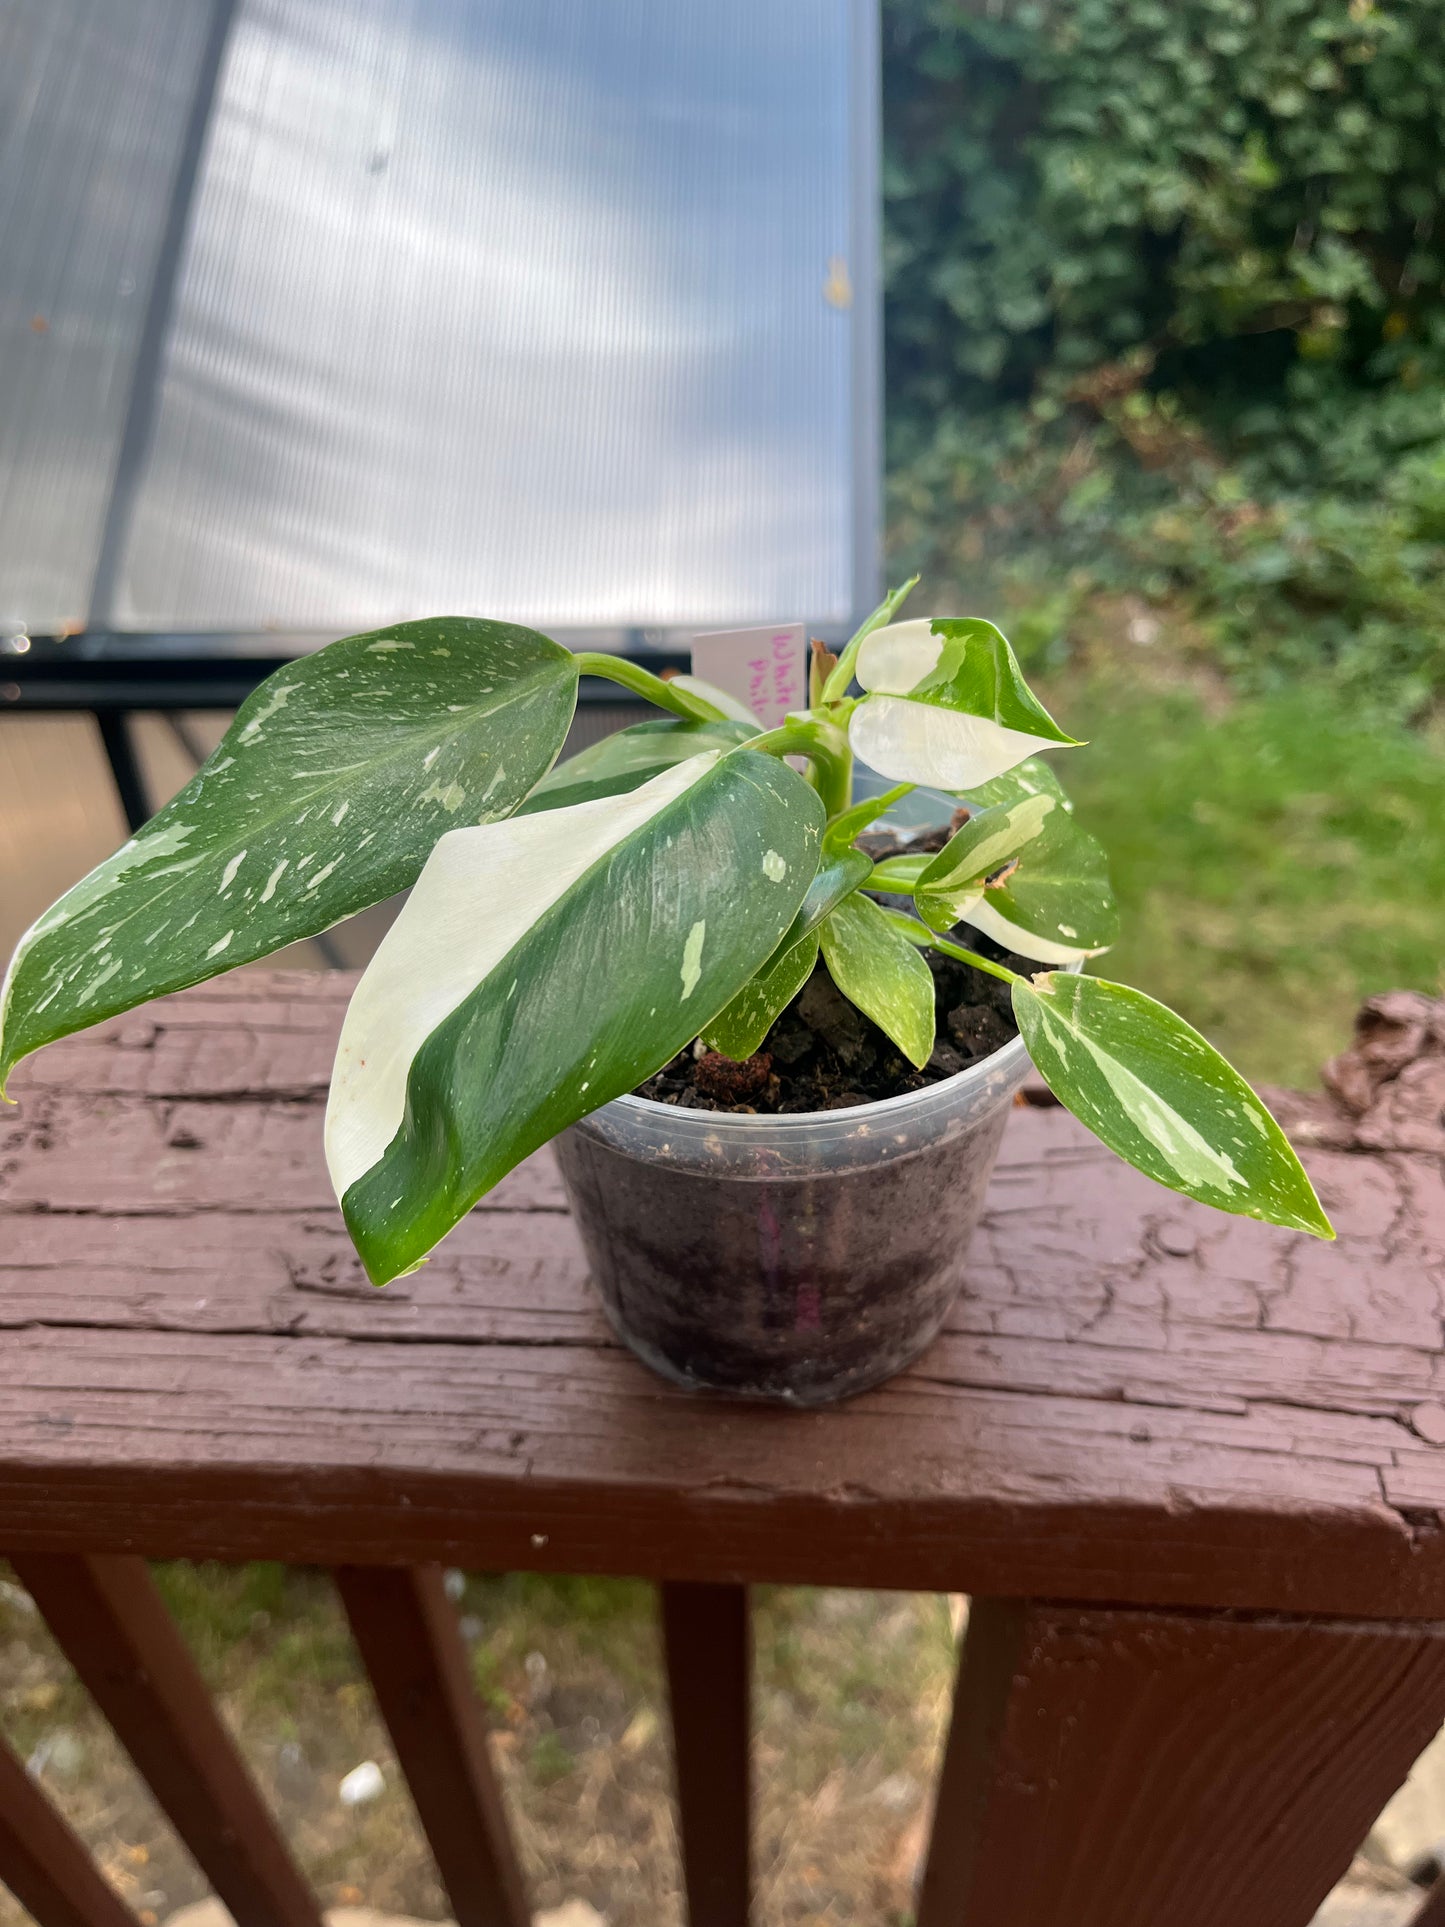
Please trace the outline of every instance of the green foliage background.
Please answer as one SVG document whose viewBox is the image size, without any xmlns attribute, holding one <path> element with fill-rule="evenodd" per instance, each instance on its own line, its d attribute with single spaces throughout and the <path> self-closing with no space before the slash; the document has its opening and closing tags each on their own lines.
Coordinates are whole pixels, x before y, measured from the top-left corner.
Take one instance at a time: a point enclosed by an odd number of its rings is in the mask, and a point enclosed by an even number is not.
<svg viewBox="0 0 1445 1927">
<path fill-rule="evenodd" d="M 1196 644 L 1244 684 L 1267 687 L 1308 675 L 1397 718 L 1428 713 L 1445 677 L 1445 13 L 1438 0 L 885 0 L 888 425 L 895 555 L 955 582 L 989 576 L 1056 660 L 1081 601 L 1099 589 L 1135 592 L 1187 615 Z"/>
</svg>

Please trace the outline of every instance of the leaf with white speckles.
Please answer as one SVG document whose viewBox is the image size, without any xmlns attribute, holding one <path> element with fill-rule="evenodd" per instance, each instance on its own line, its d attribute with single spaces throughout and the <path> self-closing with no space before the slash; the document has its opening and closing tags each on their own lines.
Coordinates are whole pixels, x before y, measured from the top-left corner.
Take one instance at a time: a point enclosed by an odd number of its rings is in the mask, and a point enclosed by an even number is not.
<svg viewBox="0 0 1445 1927">
<path fill-rule="evenodd" d="M 415 1265 L 507 1170 L 579 1117 L 637 1086 L 709 1024 L 772 953 L 800 907 L 818 863 L 824 812 L 815 791 L 786 764 L 756 751 L 715 749 L 666 770 L 629 793 L 444 835 L 357 988 L 342 1030 L 327 1117 L 327 1160 L 349 1227 L 371 1277 L 379 1284 Z"/>
<path fill-rule="evenodd" d="M 742 1063 L 756 1052 L 779 1015 L 806 984 L 813 971 L 820 950 L 817 930 L 811 930 L 793 942 L 782 946 L 707 1027 L 703 1042 L 732 1060 Z"/>
<path fill-rule="evenodd" d="M 1134 988 L 1086 976 L 1048 972 L 1012 986 L 1013 1009 L 1032 1061 L 1055 1095 L 1112 1150 L 1155 1181 L 1219 1209 L 1331 1238 L 1334 1232 L 1293 1149 L 1260 1099 L 1209 1043 L 1173 1012 Z"/>
<path fill-rule="evenodd" d="M 884 909 L 871 899 L 856 893 L 846 897 L 820 926 L 822 954 L 836 987 L 885 1032 L 915 1066 L 924 1066 L 932 1052 L 935 1038 L 935 1002 L 933 974 L 917 949 L 893 925 Z"/>
<path fill-rule="evenodd" d="M 577 673 L 572 654 L 532 629 L 481 620 L 440 618 L 346 639 L 285 666 L 258 687 L 197 776 L 126 845 L 69 891 L 21 938 L 0 1001 L 0 1084 L 18 1059 L 59 1037 L 315 934 L 410 885 L 444 831 L 508 816 L 548 769 L 567 733 L 576 699 Z"/>
</svg>

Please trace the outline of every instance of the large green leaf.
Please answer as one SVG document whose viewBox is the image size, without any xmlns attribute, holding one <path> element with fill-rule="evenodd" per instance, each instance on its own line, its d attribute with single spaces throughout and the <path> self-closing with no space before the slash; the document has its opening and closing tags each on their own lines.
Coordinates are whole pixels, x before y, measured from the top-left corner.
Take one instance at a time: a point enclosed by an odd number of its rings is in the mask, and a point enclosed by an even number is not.
<svg viewBox="0 0 1445 1927">
<path fill-rule="evenodd" d="M 327 1117 L 327 1161 L 353 1237 L 372 1278 L 380 1283 L 415 1265 L 506 1171 L 573 1121 L 638 1085 L 708 1025 L 774 951 L 802 901 L 818 861 L 824 811 L 814 790 L 785 763 L 754 750 L 712 751 L 666 770 L 634 792 L 444 836 L 358 986 L 342 1030 Z"/>
<path fill-rule="evenodd" d="M 819 936 L 814 928 L 793 942 L 780 945 L 777 951 L 707 1027 L 703 1041 L 735 1062 L 744 1062 L 759 1049 L 774 1022 L 811 977 L 819 952 Z"/>
<path fill-rule="evenodd" d="M 1013 1008 L 1032 1061 L 1058 1098 L 1118 1155 L 1163 1185 L 1223 1210 L 1332 1238 L 1333 1231 L 1291 1146 L 1255 1093 L 1209 1043 L 1172 1011 L 1133 988 L 1086 976 L 1049 972 L 1012 986 Z"/>
<path fill-rule="evenodd" d="M 894 1041 L 912 1063 L 921 1068 L 932 1053 L 935 1035 L 935 1000 L 933 974 L 917 949 L 893 927 L 888 916 L 872 899 L 855 893 L 845 898 L 819 928 L 825 962 L 837 988 Z"/>
<path fill-rule="evenodd" d="M 530 629 L 483 620 L 443 619 L 410 623 L 339 641 L 276 672 L 245 703 L 218 748 L 181 792 L 125 845 L 66 894 L 25 934 L 10 966 L 0 1007 L 0 1084 L 18 1059 L 59 1037 L 312 935 L 409 885 L 444 831 L 508 816 L 551 764 L 565 736 L 575 705 L 577 674 L 570 652 Z"/>
<path fill-rule="evenodd" d="M 855 675 L 868 694 L 851 715 L 848 734 L 858 756 L 886 776 L 954 791 L 968 791 L 993 779 L 1048 744 L 1074 746 L 1078 742 L 1059 727 L 1029 689 L 1008 642 L 992 623 L 973 618 L 909 621 L 877 630 L 865 640 L 859 651 Z"/>
<path fill-rule="evenodd" d="M 914 885 L 915 903 L 919 916 L 935 930 L 946 931 L 962 920 L 983 893 L 986 880 L 1028 847 L 1044 830 L 1046 818 L 1059 807 L 1051 796 L 1035 795 L 974 813 L 920 872 Z"/>
<path fill-rule="evenodd" d="M 761 733 L 759 724 L 738 722 L 692 723 L 679 719 L 658 719 L 619 730 L 562 761 L 545 776 L 517 811 L 520 816 L 632 791 L 668 767 L 714 748 L 731 748 Z"/>
</svg>

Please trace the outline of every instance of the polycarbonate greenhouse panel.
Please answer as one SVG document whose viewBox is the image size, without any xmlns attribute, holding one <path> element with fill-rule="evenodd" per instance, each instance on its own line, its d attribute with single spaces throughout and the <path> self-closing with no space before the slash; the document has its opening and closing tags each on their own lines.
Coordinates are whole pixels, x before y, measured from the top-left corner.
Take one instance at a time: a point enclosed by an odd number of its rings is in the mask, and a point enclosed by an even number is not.
<svg viewBox="0 0 1445 1927">
<path fill-rule="evenodd" d="M 851 0 L 238 0 L 217 87 L 169 314 L 143 463 L 125 519 L 112 600 L 94 619 L 122 630 L 336 631 L 434 611 L 487 612 L 546 626 L 716 626 L 792 617 L 843 623 L 875 590 L 876 270 L 873 259 L 876 57 L 869 3 Z"/>
<path fill-rule="evenodd" d="M 0 0 L 0 631 L 57 632 L 85 624 L 156 271 L 210 28 L 210 6 L 198 0 Z"/>
</svg>

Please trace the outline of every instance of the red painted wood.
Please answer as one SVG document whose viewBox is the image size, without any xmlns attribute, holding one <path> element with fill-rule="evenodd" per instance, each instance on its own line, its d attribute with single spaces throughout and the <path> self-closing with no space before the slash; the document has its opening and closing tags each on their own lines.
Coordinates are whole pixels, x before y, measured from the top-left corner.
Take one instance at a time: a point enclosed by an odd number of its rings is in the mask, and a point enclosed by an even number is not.
<svg viewBox="0 0 1445 1927">
<path fill-rule="evenodd" d="M 13 1751 L 0 1739 L 0 1880 L 41 1927 L 137 1927 L 136 1919 L 94 1865 L 84 1845 L 30 1777 Z"/>
<path fill-rule="evenodd" d="M 446 1597 L 440 1569 L 339 1567 L 334 1574 L 359 1648 L 459 1927 L 528 1927 L 530 1913 L 490 1758 L 481 1708 L 475 1696 L 454 1610 Z"/>
<path fill-rule="evenodd" d="M 955 1712 L 940 1779 L 931 1848 L 918 1913 L 919 1927 L 1160 1927 L 1307 1927 L 1380 1810 L 1445 1719 L 1445 1630 L 1186 1615 L 975 1600 L 964 1644 Z"/>
<path fill-rule="evenodd" d="M 549 1155 L 529 1161 L 450 1237 L 425 1269 L 377 1294 L 362 1278 L 330 1193 L 320 1146 L 323 1090 L 349 978 L 223 979 L 53 1047 L 15 1074 L 18 1108 L 0 1114 L 0 1541 L 21 1548 L 624 1572 L 709 1583 L 762 1579 L 1390 1618 L 1445 1619 L 1445 1357 L 1439 1351 L 1437 1281 L 1445 1264 L 1445 1177 L 1424 1153 L 1305 1150 L 1342 1232 L 1334 1247 L 1192 1207 L 1127 1170 L 1060 1111 L 1020 1109 L 1010 1123 L 963 1298 L 928 1356 L 894 1383 L 833 1411 L 799 1414 L 703 1403 L 658 1383 L 617 1346 L 598 1313 Z"/>
<path fill-rule="evenodd" d="M 228 1732 L 222 1723 L 193 1660 L 156 1590 L 144 1562 L 134 1556 L 16 1555 L 11 1561 L 62 1649 L 239 1927 L 320 1927 L 320 1913 Z"/>
<path fill-rule="evenodd" d="M 749 1606 L 745 1587 L 675 1583 L 660 1588 L 665 1658 L 672 1717 L 676 1785 L 689 1927 L 748 1927 L 750 1903 L 751 1828 L 750 1707 L 751 1669 Z"/>
</svg>

